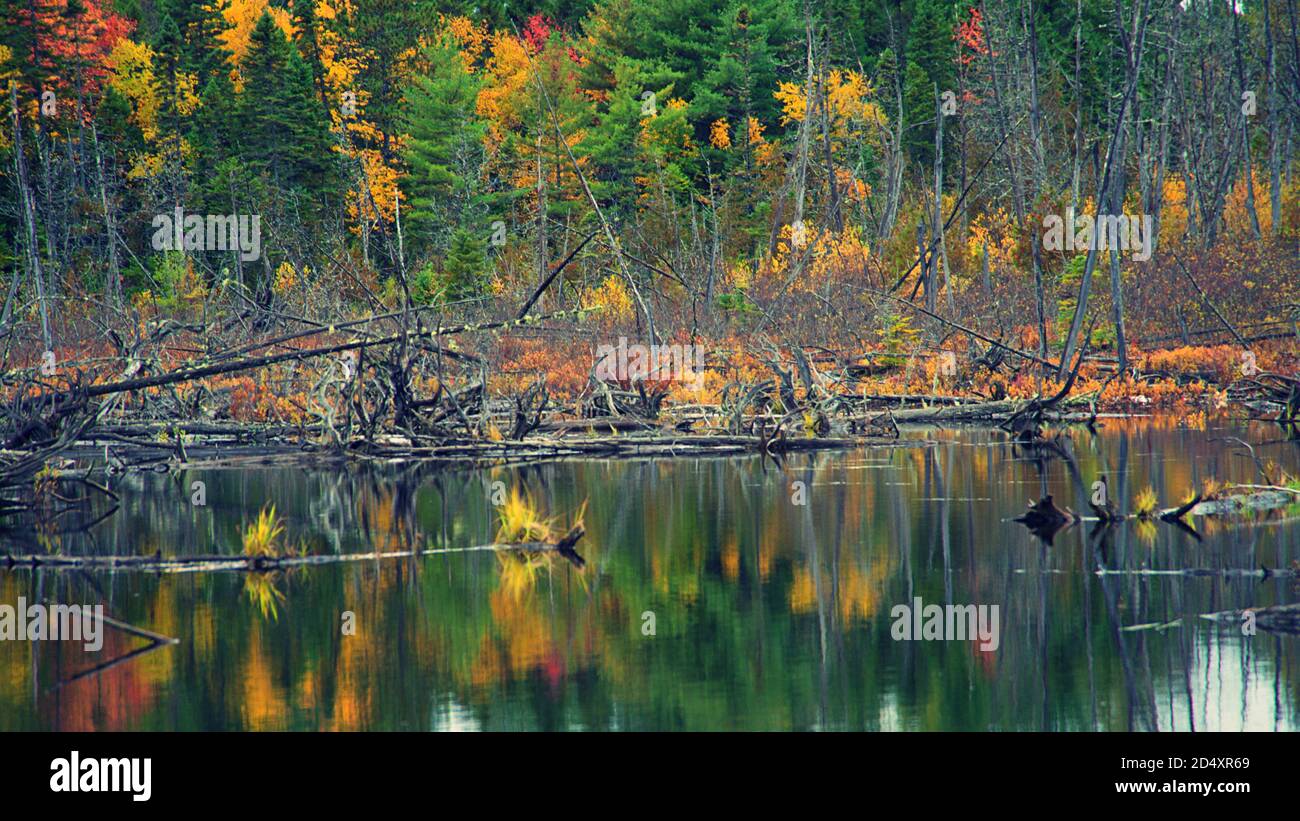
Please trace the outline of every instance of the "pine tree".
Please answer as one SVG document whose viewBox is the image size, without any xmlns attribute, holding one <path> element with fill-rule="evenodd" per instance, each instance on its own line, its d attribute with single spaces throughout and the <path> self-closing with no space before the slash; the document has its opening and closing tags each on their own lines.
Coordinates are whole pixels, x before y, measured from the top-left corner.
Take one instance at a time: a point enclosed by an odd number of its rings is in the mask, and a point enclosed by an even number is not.
<svg viewBox="0 0 1300 821">
<path fill-rule="evenodd" d="M 373 148 L 380 150 L 385 162 L 395 156 L 396 139 L 400 132 L 403 89 L 409 62 L 408 57 L 418 45 L 423 23 L 436 17 L 425 7 L 429 4 L 408 0 L 354 0 L 339 10 L 330 25 L 355 50 L 360 68 L 355 78 L 358 92 L 364 91 L 366 95 L 365 118 L 378 132 Z"/>
<path fill-rule="evenodd" d="M 402 184 L 407 200 L 406 225 L 414 247 L 425 245 L 434 249 L 445 249 L 454 230 L 466 225 L 480 204 L 477 176 L 482 162 L 485 125 L 475 114 L 475 103 L 482 82 L 467 71 L 456 48 L 448 42 L 438 42 L 425 50 L 426 72 L 414 77 L 406 91 L 404 120 L 409 135 L 404 157 L 410 173 Z"/>
<path fill-rule="evenodd" d="M 268 14 L 264 13 L 258 21 L 250 40 L 249 50 L 240 68 L 246 82 L 237 104 L 240 149 L 244 159 L 251 167 L 263 171 L 281 189 L 299 188 L 325 198 L 333 191 L 335 180 L 328 121 L 312 86 L 310 70 L 295 48 Z"/>
<path fill-rule="evenodd" d="M 584 22 L 585 41 L 582 46 L 587 63 L 582 69 L 583 86 L 598 92 L 611 90 L 615 83 L 615 65 L 623 58 L 636 64 L 643 81 L 651 88 L 674 83 L 677 94 L 685 99 L 714 64 L 717 58 L 714 32 L 722 20 L 720 10 L 712 0 L 683 0 L 679 3 L 638 3 L 634 0 L 604 0 Z"/>
<path fill-rule="evenodd" d="M 444 271 L 448 299 L 459 300 L 471 298 L 482 295 L 486 265 L 486 241 L 467 229 L 462 228 L 456 230 L 452 235 L 449 248 L 444 265 Z"/>
<path fill-rule="evenodd" d="M 319 21 L 316 14 L 316 3 L 312 0 L 294 0 L 292 8 L 292 20 L 298 49 L 311 70 L 314 86 L 322 104 L 328 111 L 328 102 L 326 94 L 325 71 L 319 37 Z"/>
<path fill-rule="evenodd" d="M 209 213 L 223 213 L 230 209 L 230 199 L 227 182 L 217 169 L 233 157 L 236 143 L 237 110 L 234 87 L 227 73 L 219 72 L 209 80 L 200 97 L 200 105 L 195 115 L 189 139 L 193 152 L 193 164 L 194 198 L 201 209 Z"/>
<path fill-rule="evenodd" d="M 159 20 L 158 30 L 152 43 L 154 54 L 154 75 L 158 104 L 157 122 L 158 132 L 162 137 L 166 169 L 164 174 L 172 203 L 180 203 L 184 194 L 185 184 L 183 164 L 185 152 L 184 147 L 185 118 L 189 110 L 188 86 L 183 68 L 183 42 L 177 22 L 164 10 Z"/>
<path fill-rule="evenodd" d="M 213 75 L 229 72 L 232 55 L 224 46 L 220 37 L 230 26 L 223 13 L 229 5 L 229 0 L 168 0 L 163 6 L 164 13 L 175 22 L 181 37 L 182 70 L 196 75 L 200 89 Z"/>
<path fill-rule="evenodd" d="M 649 90 L 659 99 L 666 98 L 672 85 L 647 90 L 639 65 L 631 59 L 623 58 L 614 65 L 615 82 L 604 111 L 597 124 L 587 131 L 580 148 L 582 155 L 590 160 L 593 167 L 589 180 L 594 196 L 612 213 L 628 216 L 635 210 L 635 179 L 644 172 L 639 144 L 645 102 L 640 95 Z"/>
<path fill-rule="evenodd" d="M 910 128 L 906 141 L 909 157 L 923 165 L 930 165 L 934 156 L 935 115 L 936 107 L 935 90 L 942 92 L 956 89 L 956 47 L 952 34 L 955 21 L 953 0 L 916 0 L 913 16 L 909 25 L 906 52 L 907 67 L 904 89 L 904 106 Z"/>
<path fill-rule="evenodd" d="M 795 59 L 803 41 L 803 31 L 796 18 L 795 8 L 791 0 L 733 0 L 724 16 L 724 24 L 717 30 L 714 47 L 719 56 L 694 90 L 693 113 L 708 123 L 723 117 L 730 122 L 745 123 L 751 115 L 763 122 L 773 122 L 780 110 L 773 95 L 781 69 Z"/>
</svg>

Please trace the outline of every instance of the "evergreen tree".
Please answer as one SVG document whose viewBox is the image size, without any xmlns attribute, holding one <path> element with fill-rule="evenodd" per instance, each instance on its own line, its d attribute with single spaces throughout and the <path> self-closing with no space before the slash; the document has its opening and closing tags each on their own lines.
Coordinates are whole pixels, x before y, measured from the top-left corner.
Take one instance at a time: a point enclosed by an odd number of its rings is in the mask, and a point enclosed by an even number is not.
<svg viewBox="0 0 1300 821">
<path fill-rule="evenodd" d="M 378 132 L 375 146 L 386 161 L 395 155 L 396 139 L 400 133 L 404 76 L 409 56 L 417 46 L 424 22 L 437 18 L 427 7 L 427 3 L 413 3 L 409 0 L 353 0 L 349 5 L 341 7 L 331 23 L 334 29 L 350 47 L 357 50 L 353 56 L 360 67 L 355 79 L 357 90 L 366 92 L 365 118 Z"/>
<path fill-rule="evenodd" d="M 230 72 L 232 54 L 223 44 L 220 37 L 230 26 L 223 13 L 229 6 L 229 0 L 168 0 L 162 4 L 164 13 L 174 21 L 179 32 L 181 41 L 181 66 L 184 71 L 196 75 L 197 85 L 201 88 L 216 74 Z"/>
<path fill-rule="evenodd" d="M 228 74 L 219 71 L 207 83 L 200 98 L 200 105 L 194 117 L 189 139 L 193 154 L 192 175 L 196 205 L 208 213 L 226 213 L 230 207 L 230 197 L 227 183 L 218 172 L 218 168 L 233 156 L 232 152 L 236 142 L 236 122 L 238 115 L 234 87 Z"/>
<path fill-rule="evenodd" d="M 466 71 L 459 53 L 452 44 L 443 41 L 426 48 L 424 55 L 428 67 L 426 72 L 413 78 L 405 96 L 405 120 L 408 137 L 404 158 L 410 172 L 403 184 L 407 201 L 406 222 L 409 236 L 416 247 L 425 244 L 436 249 L 445 249 L 453 231 L 469 222 L 481 201 L 478 195 L 477 177 L 482 160 L 485 125 L 475 116 L 475 102 L 481 86 L 480 80 Z"/>
<path fill-rule="evenodd" d="M 451 300 L 461 300 L 480 296 L 483 290 L 486 267 L 486 240 L 475 233 L 460 227 L 452 234 L 450 245 L 444 265 L 447 297 Z"/>
<path fill-rule="evenodd" d="M 601 203 L 613 213 L 627 216 L 635 210 L 635 179 L 643 173 L 639 144 L 644 101 L 641 97 L 645 90 L 650 90 L 659 98 L 666 98 L 673 86 L 651 89 L 643 89 L 643 76 L 636 61 L 624 58 L 614 64 L 615 85 L 609 94 L 607 108 L 595 126 L 588 130 L 580 147 L 582 155 L 589 158 L 593 167 L 589 178 L 593 193 Z"/>
<path fill-rule="evenodd" d="M 718 57 L 697 86 L 694 93 L 693 113 L 708 122 L 723 118 L 742 127 L 751 115 L 766 123 L 775 122 L 780 108 L 773 95 L 782 69 L 797 60 L 803 40 L 803 28 L 797 21 L 793 0 L 733 0 L 725 12 L 722 26 L 717 30 L 714 47 Z"/>
<path fill-rule="evenodd" d="M 329 106 L 326 94 L 325 71 L 319 37 L 319 21 L 317 17 L 314 0 L 294 0 L 292 20 L 298 49 L 311 70 L 314 86 L 322 104 L 328 112 Z"/>
<path fill-rule="evenodd" d="M 907 69 L 904 88 L 904 104 L 909 128 L 906 143 L 909 157 L 923 165 L 928 165 L 934 161 L 936 86 L 939 92 L 956 90 L 956 47 L 952 35 L 955 23 L 953 0 L 915 0 L 914 12 L 909 26 L 906 48 Z"/>
<path fill-rule="evenodd" d="M 633 0 L 604 0 L 583 25 L 586 37 L 583 47 L 587 63 L 583 68 L 583 86 L 599 92 L 611 90 L 615 84 L 615 65 L 623 57 L 637 65 L 643 81 L 650 88 L 675 82 L 676 94 L 686 99 L 716 62 L 718 42 L 714 34 L 722 18 L 721 11 L 712 0 L 686 0 L 672 4 L 638 4 Z M 667 101 L 659 100 L 661 106 Z"/>
<path fill-rule="evenodd" d="M 180 203 L 184 195 L 185 179 L 183 164 L 185 152 L 184 147 L 185 119 L 190 107 L 186 92 L 187 87 L 182 66 L 183 56 L 183 42 L 177 22 L 164 10 L 160 17 L 157 33 L 152 43 L 155 87 L 158 104 L 157 121 L 158 131 L 162 138 L 165 163 L 164 180 L 172 203 Z"/>
<path fill-rule="evenodd" d="M 240 149 L 244 159 L 252 167 L 263 172 L 282 190 L 294 188 L 310 191 L 323 199 L 335 191 L 335 177 L 328 121 L 313 88 L 310 70 L 295 48 L 269 15 L 264 12 L 253 31 L 248 52 L 241 66 L 245 84 L 237 104 Z"/>
</svg>

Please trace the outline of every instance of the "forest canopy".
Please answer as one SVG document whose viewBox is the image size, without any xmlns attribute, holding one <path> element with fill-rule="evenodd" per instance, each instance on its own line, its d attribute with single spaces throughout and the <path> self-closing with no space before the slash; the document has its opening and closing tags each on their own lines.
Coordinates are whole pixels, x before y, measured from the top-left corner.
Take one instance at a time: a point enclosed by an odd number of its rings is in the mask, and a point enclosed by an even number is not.
<svg viewBox="0 0 1300 821">
<path fill-rule="evenodd" d="M 1222 328 L 1216 311 L 1243 325 L 1286 321 L 1296 295 L 1300 57 L 1295 0 L 1257 2 L 839 0 L 586 0 L 483 4 L 394 0 L 30 0 L 1 2 L 0 73 L 8 116 L 0 133 L 0 332 L 16 358 L 34 362 L 46 350 L 94 351 L 108 328 L 135 328 L 149 319 L 235 316 L 258 331 L 295 318 L 327 324 L 364 313 L 433 308 L 442 316 L 477 321 L 533 312 L 599 307 L 577 333 L 520 339 L 486 354 L 517 372 L 556 371 L 580 386 L 590 361 L 567 348 L 630 333 L 649 340 L 702 340 L 743 353 L 774 334 L 786 345 L 823 344 L 849 356 L 985 352 L 989 340 L 1064 370 L 1081 347 L 1112 353 L 1122 373 L 1141 352 Z M 1060 242 L 1065 215 L 1132 217 L 1132 240 L 1153 255 Z"/>
</svg>

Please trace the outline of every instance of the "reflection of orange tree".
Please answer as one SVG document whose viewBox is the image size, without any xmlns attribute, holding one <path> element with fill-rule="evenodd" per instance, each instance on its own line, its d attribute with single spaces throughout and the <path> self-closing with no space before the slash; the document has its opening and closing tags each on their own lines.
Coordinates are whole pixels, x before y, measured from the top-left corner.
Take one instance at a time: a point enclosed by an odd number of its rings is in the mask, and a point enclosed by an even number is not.
<svg viewBox="0 0 1300 821">
<path fill-rule="evenodd" d="M 41 701 L 41 708 L 52 728 L 64 731 L 116 731 L 136 729 L 155 703 L 157 692 L 149 674 L 136 663 L 126 663 L 99 674 L 86 677 L 57 690 L 47 690 Z M 142 646 L 141 640 L 115 630 L 104 628 L 104 643 L 99 653 L 86 653 L 77 642 L 30 642 L 38 653 L 48 652 L 59 655 L 59 663 L 53 667 L 60 676 L 71 676 L 91 668 L 107 659 L 118 658 Z M 47 658 L 41 665 L 50 665 Z M 41 684 L 48 687 L 48 681 Z"/>
<path fill-rule="evenodd" d="M 572 637 L 565 634 L 563 643 L 557 637 L 557 626 L 541 605 L 539 590 L 544 584 L 552 595 L 558 594 L 566 604 L 577 604 L 580 619 L 592 631 L 599 631 L 602 621 L 594 616 L 584 571 L 577 569 L 556 552 L 497 551 L 498 569 L 498 587 L 489 596 L 492 624 L 484 630 L 470 674 L 470 682 L 480 687 L 494 680 L 509 680 L 539 669 L 552 683 L 562 681 L 570 660 L 584 661 L 599 643 L 590 635 L 575 659 L 570 658 Z M 557 534 L 552 519 L 541 519 L 530 497 L 515 487 L 499 511 L 500 525 L 496 538 L 498 542 L 553 541 Z M 585 511 L 585 502 L 574 516 L 574 524 L 581 522 Z M 591 548 L 588 544 L 584 549 L 590 559 Z"/>
<path fill-rule="evenodd" d="M 87 652 L 82 643 L 71 641 L 0 641 L 0 731 L 48 729 L 84 732 L 140 729 L 141 722 L 157 702 L 159 686 L 165 684 L 167 672 L 163 662 L 148 656 L 75 681 L 57 689 L 51 688 L 57 678 L 68 678 L 144 646 L 145 642 L 118 630 L 102 627 L 103 646 L 98 653 Z M 0 574 L 0 601 L 15 607 L 20 596 L 35 603 L 26 578 L 15 574 Z M 34 689 L 41 692 L 37 705 L 41 718 L 41 727 L 14 722 L 14 717 L 28 716 Z M 172 615 L 173 602 L 160 594 L 154 600 L 155 612 Z M 61 601 L 68 603 L 89 603 L 93 599 L 84 593 L 71 593 Z M 40 670 L 41 681 L 32 682 L 33 670 Z M 106 607 L 105 615 L 115 612 Z M 39 655 L 33 664 L 32 653 Z"/>
<path fill-rule="evenodd" d="M 840 618 L 846 623 L 859 619 L 868 620 L 877 610 L 882 596 L 884 583 L 892 571 L 894 564 L 889 553 L 881 553 L 863 569 L 855 560 L 843 563 L 834 574 L 824 561 L 819 569 L 808 565 L 796 568 L 789 593 L 790 608 L 793 613 L 806 614 L 817 611 L 819 597 L 822 602 L 835 601 Z M 814 574 L 819 572 L 821 577 L 815 578 Z"/>
<path fill-rule="evenodd" d="M 481 682 L 493 674 L 505 679 L 518 679 L 533 671 L 541 671 L 549 680 L 557 682 L 564 679 L 569 663 L 582 663 L 590 657 L 583 649 L 590 646 L 587 641 L 576 644 L 577 654 L 570 656 L 573 647 L 567 645 L 567 636 L 557 636 L 557 626 L 542 606 L 543 598 L 534 594 L 535 590 L 521 590 L 519 570 L 506 570 L 511 566 L 520 567 L 521 563 L 511 558 L 502 563 L 502 583 L 490 596 L 489 600 L 493 621 L 490 631 L 484 635 L 473 671 L 473 678 Z M 548 582 L 562 588 L 565 600 L 589 611 L 585 590 L 570 581 L 559 581 L 562 576 L 572 577 L 576 572 L 563 571 L 549 575 Z M 582 617 L 581 622 L 591 630 L 598 630 L 598 619 Z"/>
<path fill-rule="evenodd" d="M 357 491 L 355 503 L 359 521 L 365 526 L 365 535 L 371 551 L 378 552 L 390 552 L 411 549 L 416 535 L 401 516 L 404 512 L 397 503 L 393 487 L 388 485 L 365 485 Z"/>
</svg>

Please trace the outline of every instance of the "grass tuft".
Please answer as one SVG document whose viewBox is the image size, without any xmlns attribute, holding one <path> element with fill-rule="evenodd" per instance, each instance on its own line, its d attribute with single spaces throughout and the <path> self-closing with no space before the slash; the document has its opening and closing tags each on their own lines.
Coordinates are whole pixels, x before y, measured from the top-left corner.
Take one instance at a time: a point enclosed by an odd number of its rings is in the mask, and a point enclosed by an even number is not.
<svg viewBox="0 0 1300 821">
<path fill-rule="evenodd" d="M 277 517 L 274 505 L 267 505 L 259 514 L 257 520 L 245 529 L 242 539 L 244 556 L 253 557 L 273 557 L 279 555 L 279 541 L 284 531 L 283 522 Z"/>
<path fill-rule="evenodd" d="M 1147 519 L 1152 517 L 1156 510 L 1158 503 L 1158 499 L 1152 487 L 1149 485 L 1139 492 L 1134 500 L 1134 515 L 1140 519 Z"/>
<path fill-rule="evenodd" d="M 512 544 L 533 541 L 545 542 L 553 540 L 553 519 L 542 519 L 530 495 L 513 487 L 510 495 L 501 506 L 499 512 L 499 527 L 496 537 L 497 543 Z"/>
</svg>

